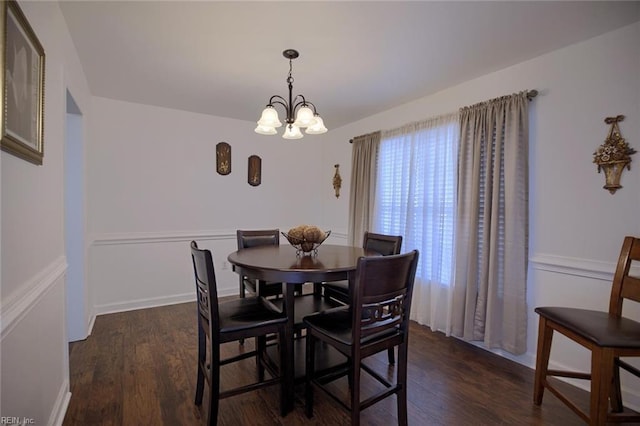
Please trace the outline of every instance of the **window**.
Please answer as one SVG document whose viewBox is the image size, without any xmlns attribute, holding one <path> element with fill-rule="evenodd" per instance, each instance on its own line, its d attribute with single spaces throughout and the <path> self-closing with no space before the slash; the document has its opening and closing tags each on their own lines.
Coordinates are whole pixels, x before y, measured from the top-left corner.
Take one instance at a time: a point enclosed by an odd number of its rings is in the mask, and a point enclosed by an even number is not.
<svg viewBox="0 0 640 426">
<path fill-rule="evenodd" d="M 449 296 L 448 290 L 452 283 L 454 248 L 454 234 L 456 214 L 457 149 L 459 129 L 457 114 L 452 114 L 383 133 L 378 154 L 373 226 L 375 232 L 394 235 L 403 235 L 403 252 L 418 249 L 420 253 L 414 298 L 427 298 L 420 305 L 434 305 L 417 315 L 430 317 L 417 321 L 439 328 L 439 319 L 433 317 L 435 311 L 439 311 L 443 321 L 447 314 L 435 305 L 444 302 L 446 307 Z M 437 287 L 445 289 L 435 296 L 429 287 Z M 414 304 L 414 312 L 421 309 Z"/>
</svg>

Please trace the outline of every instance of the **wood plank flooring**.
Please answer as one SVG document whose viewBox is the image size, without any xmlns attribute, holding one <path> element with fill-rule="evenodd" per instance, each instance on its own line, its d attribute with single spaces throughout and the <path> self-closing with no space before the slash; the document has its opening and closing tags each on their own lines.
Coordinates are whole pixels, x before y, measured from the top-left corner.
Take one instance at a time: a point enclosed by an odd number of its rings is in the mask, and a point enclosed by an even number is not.
<svg viewBox="0 0 640 426">
<path fill-rule="evenodd" d="M 196 309 L 195 302 L 100 316 L 96 318 L 92 335 L 84 341 L 70 344 L 71 399 L 63 426 L 119 425 L 204 425 L 203 414 L 193 403 L 196 372 Z M 453 338 L 449 338 L 412 322 L 410 339 L 408 401 L 409 425 L 582 425 L 582 421 L 547 391 L 541 408 L 532 403 L 533 371 L 525 367 Z M 307 419 L 304 414 L 302 389 L 298 389 L 295 410 L 282 419 L 278 410 L 278 392 L 272 387 L 220 401 L 219 425 L 344 425 L 349 423 L 348 413 L 322 392 L 316 391 L 314 419 Z M 395 395 L 363 411 L 361 424 L 372 425 L 397 424 Z M 247 383 L 255 378 L 255 364 L 251 359 L 236 365 L 222 367 L 222 382 L 224 387 Z M 368 361 L 371 366 L 393 377 L 396 368 L 388 366 L 384 352 Z M 588 403 L 587 392 L 563 385 L 586 407 Z M 225 344 L 225 356 L 240 350 L 238 343 Z M 248 341 L 244 344 L 249 349 L 253 343 Z"/>
</svg>

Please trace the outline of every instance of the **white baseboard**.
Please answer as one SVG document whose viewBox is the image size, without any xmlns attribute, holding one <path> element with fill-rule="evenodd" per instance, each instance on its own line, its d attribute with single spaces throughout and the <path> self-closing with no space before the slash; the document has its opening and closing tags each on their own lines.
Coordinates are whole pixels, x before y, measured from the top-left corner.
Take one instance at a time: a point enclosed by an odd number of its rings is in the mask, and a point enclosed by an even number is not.
<svg viewBox="0 0 640 426">
<path fill-rule="evenodd" d="M 97 316 L 102 315 L 149 308 L 192 302 L 196 301 L 195 288 L 193 293 L 189 293 L 136 300 L 120 303 L 106 304 L 95 307 L 96 314 L 92 316 L 89 327 L 89 334 L 90 336 Z M 236 288 L 217 293 L 219 298 L 238 295 Z"/>
<path fill-rule="evenodd" d="M 96 316 L 100 315 L 149 308 L 195 301 L 195 288 L 194 291 L 183 294 L 141 299 L 118 303 L 106 304 L 95 306 Z"/>
<path fill-rule="evenodd" d="M 69 379 L 65 379 L 59 393 L 54 405 L 49 421 L 47 424 L 57 426 L 62 426 L 63 424 L 67 409 L 72 395 L 69 389 Z"/>
<path fill-rule="evenodd" d="M 87 337 L 91 335 L 95 323 L 96 317 L 95 313 L 91 315 L 87 328 Z"/>
</svg>

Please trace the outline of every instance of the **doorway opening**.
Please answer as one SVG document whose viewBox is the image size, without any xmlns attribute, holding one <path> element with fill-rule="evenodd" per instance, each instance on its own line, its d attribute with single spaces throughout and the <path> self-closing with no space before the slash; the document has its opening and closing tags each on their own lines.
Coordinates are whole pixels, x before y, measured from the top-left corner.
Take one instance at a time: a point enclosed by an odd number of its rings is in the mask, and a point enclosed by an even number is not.
<svg viewBox="0 0 640 426">
<path fill-rule="evenodd" d="M 65 253 L 67 261 L 66 300 L 67 335 L 70 342 L 84 339 L 88 336 L 89 326 L 88 292 L 86 280 L 85 265 L 86 252 L 85 235 L 85 198 L 83 116 L 71 94 L 67 90 L 66 95 L 66 124 L 64 158 L 64 194 L 65 238 Z"/>
</svg>

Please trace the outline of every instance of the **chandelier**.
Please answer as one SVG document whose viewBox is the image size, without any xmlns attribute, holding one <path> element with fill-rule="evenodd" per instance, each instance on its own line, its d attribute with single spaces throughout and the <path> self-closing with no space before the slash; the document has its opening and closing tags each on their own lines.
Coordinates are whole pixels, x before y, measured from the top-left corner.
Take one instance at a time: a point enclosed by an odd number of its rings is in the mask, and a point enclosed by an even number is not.
<svg viewBox="0 0 640 426">
<path fill-rule="evenodd" d="M 303 95 L 297 95 L 293 99 L 292 90 L 293 92 L 292 60 L 299 56 L 299 52 L 293 49 L 288 49 L 283 52 L 283 56 L 289 60 L 290 66 L 288 76 L 286 80 L 288 84 L 289 94 L 288 101 L 284 98 L 278 95 L 272 96 L 262 114 L 257 126 L 254 131 L 257 133 L 265 135 L 272 135 L 277 133 L 276 128 L 281 127 L 281 123 L 274 105 L 278 104 L 284 107 L 286 114 L 285 122 L 286 126 L 282 137 L 286 139 L 299 139 L 303 137 L 300 128 L 306 128 L 305 133 L 314 135 L 328 132 L 321 117 L 317 112 L 314 104 L 306 100 Z"/>
</svg>

